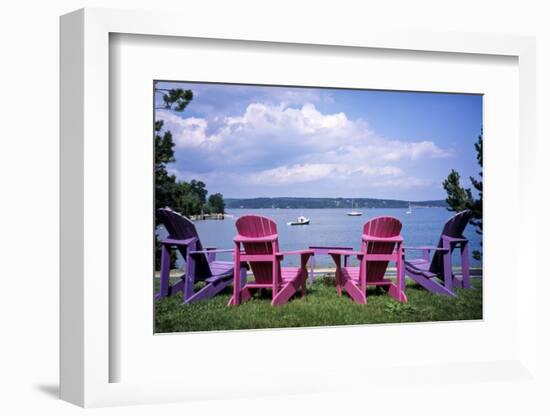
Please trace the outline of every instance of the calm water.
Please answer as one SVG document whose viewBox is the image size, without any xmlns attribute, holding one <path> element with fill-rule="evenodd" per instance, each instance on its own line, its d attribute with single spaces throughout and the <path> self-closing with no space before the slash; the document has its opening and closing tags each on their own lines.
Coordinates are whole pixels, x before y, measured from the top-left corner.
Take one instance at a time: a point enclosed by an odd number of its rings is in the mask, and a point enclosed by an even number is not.
<svg viewBox="0 0 550 416">
<path fill-rule="evenodd" d="M 444 223 L 453 215 L 444 208 L 421 208 L 413 209 L 413 214 L 406 214 L 406 209 L 362 209 L 363 215 L 359 217 L 351 217 L 346 215 L 349 209 L 235 209 L 229 210 L 227 214 L 235 216 L 222 221 L 212 220 L 196 221 L 195 224 L 201 238 L 203 245 L 221 248 L 233 248 L 232 240 L 236 233 L 235 222 L 238 217 L 247 214 L 257 214 L 272 218 L 277 224 L 280 248 L 285 251 L 304 249 L 311 245 L 349 246 L 359 250 L 361 242 L 362 226 L 368 219 L 379 216 L 392 216 L 398 218 L 403 224 L 402 234 L 404 238 L 406 246 L 436 245 Z M 477 234 L 472 226 L 468 225 L 464 234 L 470 241 L 470 251 L 480 248 L 481 236 Z M 288 226 L 287 222 L 295 220 L 299 215 L 303 215 L 311 219 L 310 225 L 298 226 Z M 333 266 L 330 256 L 319 256 L 316 260 L 316 266 Z M 299 256 L 287 256 L 284 263 L 288 265 L 297 265 L 299 261 Z M 422 252 L 408 251 L 407 258 L 419 257 Z M 453 256 L 453 264 L 460 264 L 459 252 L 455 252 Z M 480 262 L 470 257 L 470 266 L 480 266 Z M 231 260 L 231 255 L 218 255 L 220 260 Z"/>
</svg>

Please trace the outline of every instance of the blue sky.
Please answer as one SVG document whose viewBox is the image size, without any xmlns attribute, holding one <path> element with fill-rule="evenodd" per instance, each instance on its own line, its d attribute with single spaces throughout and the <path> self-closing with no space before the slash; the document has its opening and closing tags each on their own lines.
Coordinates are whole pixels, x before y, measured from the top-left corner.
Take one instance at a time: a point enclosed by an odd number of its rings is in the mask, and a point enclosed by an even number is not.
<svg viewBox="0 0 550 416">
<path fill-rule="evenodd" d="M 441 184 L 452 168 L 458 170 L 467 186 L 467 178 L 479 172 L 474 146 L 482 126 L 482 96 L 478 95 L 260 86 L 174 82 L 159 82 L 157 87 L 192 89 L 195 98 L 183 112 L 156 109 L 155 118 L 164 120 L 165 129 L 170 130 L 174 136 L 176 161 L 167 168 L 181 180 L 204 180 L 210 193 L 220 192 L 226 197 L 296 196 L 317 197 L 367 197 L 411 200 L 444 199 L 446 195 Z M 156 107 L 161 107 L 161 95 L 156 93 Z"/>
</svg>

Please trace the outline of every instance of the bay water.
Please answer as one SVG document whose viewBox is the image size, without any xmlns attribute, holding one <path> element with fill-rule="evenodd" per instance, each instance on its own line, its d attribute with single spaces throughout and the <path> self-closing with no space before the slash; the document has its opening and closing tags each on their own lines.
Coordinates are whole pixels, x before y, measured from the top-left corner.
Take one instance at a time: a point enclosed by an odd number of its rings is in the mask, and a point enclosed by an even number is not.
<svg viewBox="0 0 550 416">
<path fill-rule="evenodd" d="M 310 246 L 327 245 L 331 246 L 352 247 L 356 250 L 360 249 L 363 224 L 370 219 L 379 216 L 392 216 L 400 220 L 403 225 L 402 234 L 405 246 L 435 246 L 445 223 L 454 213 L 444 208 L 413 208 L 411 214 L 406 213 L 407 209 L 361 209 L 363 216 L 348 216 L 349 208 L 339 209 L 229 209 L 225 220 L 203 220 L 194 222 L 203 245 L 220 249 L 233 249 L 233 237 L 236 233 L 235 222 L 241 215 L 254 214 L 269 217 L 277 223 L 280 250 L 287 251 L 306 249 Z M 470 267 L 481 267 L 481 262 L 472 258 L 472 251 L 481 249 L 481 235 L 477 234 L 473 226 L 468 225 L 464 234 L 469 239 Z M 316 267 L 335 267 L 330 256 L 320 256 L 315 259 Z M 300 214 L 310 219 L 310 225 L 291 226 L 286 223 L 296 220 Z M 299 265 L 299 256 L 287 256 L 284 261 L 284 265 Z M 407 259 L 421 257 L 421 251 L 406 251 Z M 459 249 L 454 251 L 453 258 L 453 265 L 460 265 Z M 217 255 L 219 260 L 231 260 L 233 255 L 225 253 Z M 159 235 L 162 239 L 167 233 L 163 230 L 159 230 Z M 179 259 L 178 266 L 183 262 Z"/>
</svg>

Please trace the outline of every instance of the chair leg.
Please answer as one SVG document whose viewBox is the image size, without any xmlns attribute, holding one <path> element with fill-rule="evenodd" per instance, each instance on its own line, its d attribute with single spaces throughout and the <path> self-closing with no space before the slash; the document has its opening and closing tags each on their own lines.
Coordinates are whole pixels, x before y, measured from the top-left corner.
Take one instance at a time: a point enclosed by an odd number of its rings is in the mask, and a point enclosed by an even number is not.
<svg viewBox="0 0 550 416">
<path fill-rule="evenodd" d="M 444 285 L 440 284 L 438 279 L 434 277 L 433 278 L 429 278 L 419 273 L 415 272 L 411 270 L 407 270 L 407 275 L 414 281 L 430 292 L 438 294 L 456 297 L 456 294 L 450 290 L 447 289 Z"/>
<path fill-rule="evenodd" d="M 342 276 L 341 268 L 339 267 L 337 267 L 335 274 L 336 288 L 337 294 L 338 296 L 342 296 L 342 288 L 343 284 L 342 279 L 343 281 Z"/>
<path fill-rule="evenodd" d="M 274 306 L 279 306 L 285 304 L 296 292 L 296 288 L 294 285 L 299 282 L 289 282 L 279 290 L 272 300 L 271 305 Z"/>
<path fill-rule="evenodd" d="M 360 282 L 360 291 L 365 304 L 366 304 L 367 300 L 367 281 L 366 283 L 367 269 L 368 265 L 367 262 L 366 257 L 361 258 L 359 274 Z"/>
<path fill-rule="evenodd" d="M 234 253 L 234 264 L 233 287 L 233 294 L 230 300 L 228 305 L 240 305 L 240 295 L 244 286 L 243 280 L 247 281 L 246 280 L 246 274 L 244 279 L 242 279 L 242 271 L 240 265 L 240 243 L 235 242 Z"/>
<path fill-rule="evenodd" d="M 210 283 L 203 287 L 202 289 L 195 293 L 184 302 L 186 304 L 192 303 L 196 301 L 209 299 L 213 297 L 221 291 L 232 283 L 232 279 L 227 279 L 227 280 L 215 282 L 216 283 Z"/>
<path fill-rule="evenodd" d="M 280 265 L 279 261 L 275 258 L 274 257 L 272 264 L 272 299 L 274 300 L 276 297 L 278 293 L 279 289 L 279 269 Z"/>
<path fill-rule="evenodd" d="M 389 286 L 389 295 L 395 299 L 400 302 L 407 302 L 407 298 L 405 294 L 405 277 L 404 272 L 402 250 L 400 246 L 398 249 L 396 265 L 397 279 L 397 284 L 395 285 L 393 284 Z"/>
<path fill-rule="evenodd" d="M 166 245 L 162 243 L 161 250 L 161 263 L 160 280 L 160 284 L 159 293 L 156 294 L 156 299 L 158 299 L 169 296 L 170 289 L 169 278 L 170 271 L 171 255 L 170 248 Z"/>
<path fill-rule="evenodd" d="M 343 281 L 342 283 L 341 262 L 341 255 L 337 255 L 333 257 L 336 264 L 335 281 L 337 294 L 340 296 L 342 295 L 342 287 Z"/>
<path fill-rule="evenodd" d="M 408 302 L 408 300 L 405 293 L 404 292 L 400 290 L 398 286 L 394 284 L 392 284 L 388 286 L 388 292 L 389 296 L 399 302 L 406 303 Z"/>
<path fill-rule="evenodd" d="M 443 246 L 446 250 L 443 255 L 444 283 L 446 289 L 450 292 L 452 292 L 453 288 L 452 265 L 452 255 L 451 248 L 449 244 L 444 242 Z"/>
<path fill-rule="evenodd" d="M 310 265 L 309 282 L 310 287 L 312 287 L 314 282 L 314 275 L 315 259 L 313 255 L 310 260 L 311 261 Z"/>
<path fill-rule="evenodd" d="M 239 299 L 239 303 L 235 303 L 235 291 L 234 289 L 234 293 L 231 297 L 229 303 L 228 301 L 228 306 L 236 306 L 236 305 L 244 303 L 249 300 L 252 296 L 252 290 L 248 287 L 245 285 L 241 290 L 240 288 L 237 292 L 238 294 L 237 298 Z"/>
<path fill-rule="evenodd" d="M 462 287 L 466 289 L 471 288 L 471 283 L 469 265 L 469 257 L 468 242 L 462 244 L 461 249 L 462 276 Z"/>
<path fill-rule="evenodd" d="M 355 284 L 354 284 L 352 280 L 347 280 L 344 284 L 344 288 L 347 293 L 355 303 L 362 304 L 366 304 L 367 300 L 366 299 L 366 291 L 361 290 L 361 288 Z"/>
</svg>

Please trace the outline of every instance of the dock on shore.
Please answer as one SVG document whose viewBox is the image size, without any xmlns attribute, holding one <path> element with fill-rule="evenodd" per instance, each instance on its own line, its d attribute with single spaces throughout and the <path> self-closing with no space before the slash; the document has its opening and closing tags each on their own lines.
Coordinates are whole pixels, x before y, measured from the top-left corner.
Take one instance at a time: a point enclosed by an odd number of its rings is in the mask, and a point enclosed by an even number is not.
<svg viewBox="0 0 550 416">
<path fill-rule="evenodd" d="M 227 218 L 233 218 L 233 216 L 231 215 L 226 214 L 222 213 L 215 213 L 213 214 L 203 214 L 193 215 L 189 217 L 192 221 L 207 220 L 223 220 Z"/>
</svg>

